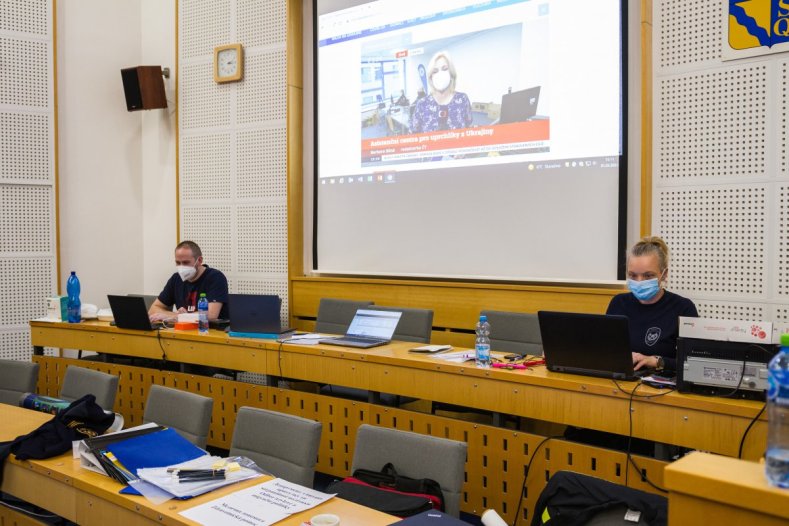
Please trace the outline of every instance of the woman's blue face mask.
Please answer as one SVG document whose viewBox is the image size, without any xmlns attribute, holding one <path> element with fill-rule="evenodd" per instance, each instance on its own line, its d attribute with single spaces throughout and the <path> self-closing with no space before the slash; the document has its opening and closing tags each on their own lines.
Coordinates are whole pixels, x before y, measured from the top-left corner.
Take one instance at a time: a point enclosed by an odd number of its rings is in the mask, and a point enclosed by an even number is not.
<svg viewBox="0 0 789 526">
<path fill-rule="evenodd" d="M 643 301 L 648 301 L 654 298 L 658 293 L 660 289 L 660 285 L 658 277 L 648 280 L 638 281 L 630 279 L 627 280 L 627 285 L 629 289 L 638 300 Z"/>
</svg>

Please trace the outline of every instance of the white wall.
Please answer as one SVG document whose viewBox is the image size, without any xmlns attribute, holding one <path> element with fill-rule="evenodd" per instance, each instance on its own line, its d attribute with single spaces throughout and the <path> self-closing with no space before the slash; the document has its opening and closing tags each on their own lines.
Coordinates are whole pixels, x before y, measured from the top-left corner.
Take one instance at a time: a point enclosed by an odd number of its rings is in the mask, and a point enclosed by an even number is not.
<svg viewBox="0 0 789 526">
<path fill-rule="evenodd" d="M 82 302 L 107 307 L 106 294 L 136 292 L 157 293 L 172 270 L 172 252 L 175 242 L 175 138 L 174 109 L 126 112 L 120 69 L 129 66 L 159 64 L 174 69 L 175 9 L 172 1 L 142 0 L 109 1 L 103 0 L 61 0 L 57 5 L 60 243 L 62 292 L 70 270 L 76 270 L 82 283 Z M 166 83 L 169 100 L 173 100 L 174 80 L 173 76 Z"/>
<path fill-rule="evenodd" d="M 143 206 L 142 229 L 142 261 L 143 281 L 141 291 L 147 294 L 158 294 L 174 270 L 173 253 L 177 240 L 176 217 L 176 187 L 175 138 L 176 134 L 175 111 L 175 87 L 176 83 L 175 50 L 175 0 L 141 0 L 141 63 L 147 65 L 159 65 L 170 68 L 170 78 L 165 80 L 165 89 L 168 101 L 168 109 L 138 112 L 142 119 L 142 161 L 141 170 Z"/>
</svg>

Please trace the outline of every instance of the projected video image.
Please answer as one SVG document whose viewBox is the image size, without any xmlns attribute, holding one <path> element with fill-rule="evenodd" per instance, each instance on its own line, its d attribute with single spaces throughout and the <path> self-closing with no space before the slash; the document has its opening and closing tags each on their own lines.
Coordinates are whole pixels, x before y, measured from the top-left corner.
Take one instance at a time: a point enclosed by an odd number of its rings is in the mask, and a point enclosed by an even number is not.
<svg viewBox="0 0 789 526">
<path fill-rule="evenodd" d="M 372 166 L 549 151 L 550 128 L 547 107 L 547 62 L 529 57 L 541 52 L 524 44 L 524 31 L 540 32 L 540 38 L 547 38 L 548 18 L 544 17 L 527 25 L 519 23 L 415 43 L 411 32 L 365 42 L 361 47 L 360 85 L 361 89 L 361 161 L 363 166 Z"/>
</svg>

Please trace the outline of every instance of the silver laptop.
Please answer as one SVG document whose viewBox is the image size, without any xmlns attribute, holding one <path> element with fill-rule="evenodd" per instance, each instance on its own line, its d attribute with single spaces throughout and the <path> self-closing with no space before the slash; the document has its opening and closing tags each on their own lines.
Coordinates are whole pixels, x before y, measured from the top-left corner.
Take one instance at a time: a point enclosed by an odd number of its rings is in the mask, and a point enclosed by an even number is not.
<svg viewBox="0 0 789 526">
<path fill-rule="evenodd" d="M 358 309 L 346 333 L 343 337 L 320 340 L 320 343 L 359 348 L 367 348 L 384 345 L 390 342 L 403 312 L 395 311 L 387 311 L 367 309 Z"/>
</svg>

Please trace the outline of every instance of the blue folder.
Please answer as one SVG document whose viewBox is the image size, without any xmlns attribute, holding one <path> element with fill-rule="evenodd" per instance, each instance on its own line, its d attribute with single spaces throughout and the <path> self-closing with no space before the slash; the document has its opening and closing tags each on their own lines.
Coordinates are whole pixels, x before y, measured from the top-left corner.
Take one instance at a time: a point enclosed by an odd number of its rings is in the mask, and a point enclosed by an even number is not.
<svg viewBox="0 0 789 526">
<path fill-rule="evenodd" d="M 193 444 L 172 429 L 168 429 L 156 432 L 138 436 L 110 444 L 105 447 L 131 472 L 136 476 L 137 469 L 163 467 L 188 461 L 206 455 L 206 452 Z M 123 489 L 120 493 L 131 494 L 140 494 L 130 486 Z"/>
</svg>

